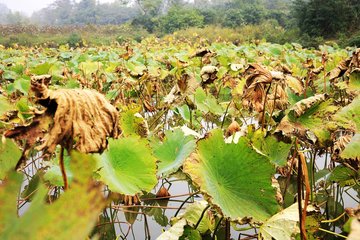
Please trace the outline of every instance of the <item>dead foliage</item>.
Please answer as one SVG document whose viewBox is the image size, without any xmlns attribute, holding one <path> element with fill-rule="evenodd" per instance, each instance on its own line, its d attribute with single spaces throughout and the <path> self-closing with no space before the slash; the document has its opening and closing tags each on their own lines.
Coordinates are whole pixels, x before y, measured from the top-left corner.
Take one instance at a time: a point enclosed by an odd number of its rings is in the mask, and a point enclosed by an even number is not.
<svg viewBox="0 0 360 240">
<path fill-rule="evenodd" d="M 271 73 L 260 65 L 255 63 L 250 65 L 245 71 L 246 81 L 242 96 L 243 100 L 242 103 L 245 108 L 259 112 L 262 112 L 264 109 L 264 103 L 266 94 L 266 85 L 270 84 L 273 79 Z"/>
<path fill-rule="evenodd" d="M 163 186 L 158 190 L 158 192 L 156 194 L 156 198 L 167 199 L 169 199 L 171 196 L 167 189 Z"/>
<path fill-rule="evenodd" d="M 335 142 L 333 148 L 334 154 L 335 152 L 336 157 L 344 150 L 346 146 L 351 140 L 353 136 L 353 133 L 349 132 L 350 133 L 346 133 L 343 135 L 338 137 Z"/>
<path fill-rule="evenodd" d="M 334 80 L 343 76 L 347 76 L 353 72 L 358 71 L 360 71 L 360 47 L 353 52 L 352 56 L 347 59 L 344 60 L 339 63 L 336 68 L 335 68 L 328 73 L 329 79 L 330 81 L 334 81 Z"/>
<path fill-rule="evenodd" d="M 209 66 L 205 66 L 201 69 L 200 76 L 201 74 L 202 84 L 204 85 L 213 83 L 217 78 L 217 72 L 220 70 L 215 66 L 207 65 Z"/>
<path fill-rule="evenodd" d="M 196 81 L 194 75 L 185 73 L 180 78 L 174 86 L 170 91 L 168 95 L 164 97 L 164 102 L 168 104 L 177 103 L 182 101 L 185 97 L 195 93 L 196 89 L 201 85 Z"/>
<path fill-rule="evenodd" d="M 237 121 L 233 120 L 231 124 L 228 127 L 225 133 L 225 136 L 228 137 L 232 136 L 232 135 L 241 130 L 241 127 Z"/>
<path fill-rule="evenodd" d="M 20 141 L 25 139 L 26 143 L 26 148 L 29 148 L 36 143 L 40 143 L 37 150 L 47 153 L 53 153 L 58 144 L 68 150 L 74 149 L 84 153 L 95 153 L 102 152 L 107 146 L 107 138 L 112 137 L 116 138 L 119 134 L 118 123 L 118 112 L 115 107 L 110 104 L 103 95 L 95 91 L 90 90 L 70 89 L 49 90 L 48 85 L 52 76 L 46 75 L 41 76 L 36 76 L 31 78 L 31 89 L 35 96 L 35 101 L 47 109 L 42 113 L 36 116 L 31 124 L 27 126 L 19 126 L 5 133 L 6 137 L 13 138 Z"/>
<path fill-rule="evenodd" d="M 299 117 L 305 113 L 308 109 L 317 104 L 326 100 L 327 94 L 317 94 L 317 95 L 307 98 L 297 102 L 291 109 L 290 107 L 290 111 L 294 112 L 294 116 L 297 117 Z"/>
</svg>

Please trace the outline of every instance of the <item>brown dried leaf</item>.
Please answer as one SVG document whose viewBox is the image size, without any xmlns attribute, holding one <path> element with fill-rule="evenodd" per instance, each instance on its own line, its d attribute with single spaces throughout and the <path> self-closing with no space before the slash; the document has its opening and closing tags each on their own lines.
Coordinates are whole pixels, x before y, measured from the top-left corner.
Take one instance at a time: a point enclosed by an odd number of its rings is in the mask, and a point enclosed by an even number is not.
<svg viewBox="0 0 360 240">
<path fill-rule="evenodd" d="M 317 94 L 317 95 L 304 99 L 296 103 L 296 104 L 289 110 L 294 112 L 295 117 L 298 117 L 304 114 L 304 112 L 316 104 L 326 100 L 327 94 Z"/>
<path fill-rule="evenodd" d="M 336 154 L 340 154 L 345 148 L 346 146 L 351 140 L 353 136 L 353 133 L 349 133 L 344 135 L 343 135 L 338 138 L 334 144 L 334 148 L 333 149 Z"/>
<path fill-rule="evenodd" d="M 354 71 L 354 69 L 356 69 L 360 68 L 360 48 L 359 48 L 354 51 L 352 56 L 351 59 L 349 66 L 350 68 L 350 72 Z"/>
<path fill-rule="evenodd" d="M 228 137 L 232 136 L 235 133 L 241 130 L 241 127 L 238 122 L 234 120 L 228 127 L 225 133 L 225 136 Z"/>
<path fill-rule="evenodd" d="M 271 83 L 273 79 L 271 73 L 258 64 L 250 64 L 248 68 L 246 69 L 245 74 L 246 78 L 246 82 L 243 93 L 243 103 L 242 101 L 243 106 L 249 109 L 254 109 L 258 112 L 263 112 L 263 103 L 265 99 L 266 92 L 265 91 L 265 85 Z"/>
<path fill-rule="evenodd" d="M 313 69 L 311 72 L 316 75 L 320 74 L 322 70 L 323 71 L 324 70 L 324 66 L 320 66 L 320 67 Z"/>
<path fill-rule="evenodd" d="M 165 187 L 161 187 L 157 193 L 156 194 L 156 198 L 161 198 L 166 199 L 170 198 L 171 195 L 170 194 L 166 188 Z"/>
<path fill-rule="evenodd" d="M 207 48 L 200 48 L 202 49 L 198 49 L 194 54 L 190 56 L 191 58 L 198 57 L 202 57 L 206 55 L 207 54 L 212 53 L 211 50 L 210 50 Z"/>
<path fill-rule="evenodd" d="M 278 85 L 274 87 L 274 92 L 271 93 L 268 97 L 267 105 L 269 109 L 274 110 L 276 109 L 283 110 L 287 107 L 288 103 L 288 96 L 284 89 L 285 86 L 279 85 L 281 84 L 276 84 Z M 276 90 L 276 94 L 275 92 Z"/>
<path fill-rule="evenodd" d="M 337 66 L 337 67 L 332 70 L 328 73 L 329 79 L 331 81 L 344 75 L 347 70 L 348 70 L 348 66 L 350 62 L 350 59 L 348 59 L 341 61 Z"/>
<path fill-rule="evenodd" d="M 302 81 L 301 81 L 297 78 L 290 75 L 286 75 L 285 80 L 288 87 L 294 92 L 298 95 L 302 94 L 304 90 Z"/>
<path fill-rule="evenodd" d="M 204 66 L 201 70 L 200 74 L 202 79 L 203 84 L 209 84 L 213 82 L 217 77 L 218 76 L 216 75 L 219 70 L 216 66 L 207 65 L 209 66 Z"/>
<path fill-rule="evenodd" d="M 23 151 L 22 149 L 22 154 L 15 168 L 16 170 L 20 169 L 25 166 L 28 154 L 30 149 L 39 144 L 43 142 L 43 138 L 53 124 L 53 117 L 47 112 L 41 114 L 43 115 L 38 114 L 34 117 L 33 121 L 29 125 L 23 126 L 19 126 L 5 132 L 4 136 L 7 138 L 12 138 L 16 140 L 18 144 L 22 145 Z"/>
<path fill-rule="evenodd" d="M 164 102 L 170 104 L 171 104 L 175 102 L 177 103 L 178 102 L 185 98 L 185 97 L 190 95 L 193 94 L 200 85 L 196 80 L 194 76 L 186 73 L 184 73 L 177 82 L 177 84 L 171 89 L 170 93 L 166 96 L 165 95 Z"/>
<path fill-rule="evenodd" d="M 118 112 L 115 107 L 110 104 L 103 95 L 95 91 L 89 90 L 66 89 L 52 90 L 48 90 L 49 76 L 42 76 L 32 77 L 31 82 L 31 88 L 34 92 L 38 103 L 47 108 L 46 112 L 38 118 L 40 127 L 37 127 L 36 122 L 26 127 L 18 127 L 11 131 L 20 132 L 12 136 L 8 135 L 10 137 L 25 136 L 32 142 L 39 137 L 43 137 L 43 143 L 37 150 L 53 153 L 58 144 L 69 150 L 74 149 L 84 153 L 102 152 L 107 146 L 107 137 L 117 137 L 119 132 L 118 125 Z M 43 124 L 45 124 L 48 116 L 53 117 L 53 124 L 45 135 L 41 134 Z"/>
<path fill-rule="evenodd" d="M 73 148 L 84 153 L 101 152 L 107 147 L 107 137 L 112 137 L 116 138 L 118 135 L 118 113 L 115 107 L 110 104 L 102 94 L 91 90 L 62 89 L 54 91 L 49 90 L 49 97 L 50 101 L 55 101 L 57 108 L 54 117 L 54 125 L 47 136 L 46 141 L 42 147 L 50 152 L 54 151 L 57 144 L 60 144 L 68 148 Z"/>
</svg>

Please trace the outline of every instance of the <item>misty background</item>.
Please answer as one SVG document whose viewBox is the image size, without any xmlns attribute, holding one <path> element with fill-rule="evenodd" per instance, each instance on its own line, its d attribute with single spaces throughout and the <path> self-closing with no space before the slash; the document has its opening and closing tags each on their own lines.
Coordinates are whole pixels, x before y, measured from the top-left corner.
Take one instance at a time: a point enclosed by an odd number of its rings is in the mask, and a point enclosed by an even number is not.
<svg viewBox="0 0 360 240">
<path fill-rule="evenodd" d="M 44 27 L 53 26 L 66 28 L 72 26 L 77 28 L 87 26 L 122 26 L 127 28 L 130 35 L 137 31 L 142 36 L 149 34 L 160 36 L 173 33 L 177 31 L 189 29 L 221 29 L 219 34 L 224 36 L 229 35 L 231 29 L 242 34 L 248 32 L 250 38 L 265 38 L 269 41 L 281 43 L 294 41 L 303 43 L 305 45 L 314 45 L 328 40 L 341 42 L 347 45 L 360 45 L 360 1 L 356 0 L 113 0 L 81 0 L 77 1 L 71 0 L 43 1 L 43 7 L 33 12 L 30 9 L 40 8 L 39 1 L 26 2 L 33 5 L 27 12 L 25 4 L 22 11 L 11 9 L 4 3 L 0 3 L 0 25 L 5 26 L 31 26 L 41 32 Z M 196 34 L 200 32 L 206 34 L 211 37 L 212 33 L 207 31 L 193 30 Z M 3 37 L 9 33 L 9 27 L 2 31 Z"/>
</svg>

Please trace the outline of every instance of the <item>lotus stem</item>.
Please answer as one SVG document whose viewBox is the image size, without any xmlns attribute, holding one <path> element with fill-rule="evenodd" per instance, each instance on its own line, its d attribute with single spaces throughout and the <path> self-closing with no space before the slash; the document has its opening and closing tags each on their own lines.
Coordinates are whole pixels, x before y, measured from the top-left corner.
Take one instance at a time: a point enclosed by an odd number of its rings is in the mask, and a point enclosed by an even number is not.
<svg viewBox="0 0 360 240">
<path fill-rule="evenodd" d="M 305 195 L 304 206 L 302 210 L 301 221 L 301 231 L 303 231 L 303 236 L 305 240 L 307 239 L 305 225 L 307 212 L 307 208 L 309 200 L 309 195 L 311 190 L 309 180 L 308 171 L 305 157 L 303 153 L 302 152 L 298 152 L 301 163 L 302 167 L 303 168 L 299 169 L 299 172 L 302 171 L 302 174 L 301 174 L 305 184 Z"/>
<path fill-rule="evenodd" d="M 348 238 L 345 236 L 334 232 L 321 228 L 319 228 L 319 230 L 327 233 L 330 234 L 340 237 L 344 238 L 344 239 Z"/>
<path fill-rule="evenodd" d="M 206 207 L 202 212 L 200 217 L 195 226 L 195 228 L 196 230 L 199 225 L 204 216 L 206 211 L 210 208 L 210 205 L 206 206 Z"/>
<path fill-rule="evenodd" d="M 193 197 L 193 195 L 189 195 L 183 202 L 182 200 L 182 203 L 179 207 L 175 214 L 174 213 L 174 217 L 176 217 L 182 208 L 187 202 L 187 201 Z"/>
<path fill-rule="evenodd" d="M 337 221 L 343 217 L 346 213 L 347 212 L 343 212 L 343 213 L 334 219 L 326 220 L 321 221 L 321 223 L 332 223 Z"/>
<path fill-rule="evenodd" d="M 64 147 L 61 147 L 60 152 L 60 158 L 59 163 L 62 176 L 64 184 L 64 190 L 67 190 L 68 188 L 68 181 L 65 168 L 64 163 Z"/>
<path fill-rule="evenodd" d="M 222 216 L 216 225 L 214 231 L 212 238 L 212 240 L 215 240 L 216 238 L 216 233 L 221 223 L 224 218 L 223 216 Z"/>
</svg>

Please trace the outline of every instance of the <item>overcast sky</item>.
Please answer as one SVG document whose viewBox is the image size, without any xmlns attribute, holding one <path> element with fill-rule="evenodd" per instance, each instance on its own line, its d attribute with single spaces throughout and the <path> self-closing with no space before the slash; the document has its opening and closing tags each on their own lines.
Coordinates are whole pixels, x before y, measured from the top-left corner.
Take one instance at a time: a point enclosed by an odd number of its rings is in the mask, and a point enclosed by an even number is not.
<svg viewBox="0 0 360 240">
<path fill-rule="evenodd" d="M 4 3 L 7 7 L 11 9 L 11 10 L 18 11 L 25 13 L 28 15 L 30 15 L 35 11 L 48 6 L 50 4 L 56 0 L 0 0 L 0 3 Z M 114 0 L 99 0 L 101 4 L 102 3 L 107 2 L 111 2 Z"/>
</svg>

